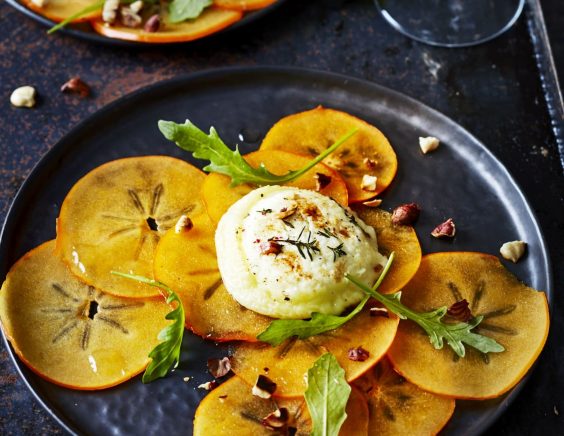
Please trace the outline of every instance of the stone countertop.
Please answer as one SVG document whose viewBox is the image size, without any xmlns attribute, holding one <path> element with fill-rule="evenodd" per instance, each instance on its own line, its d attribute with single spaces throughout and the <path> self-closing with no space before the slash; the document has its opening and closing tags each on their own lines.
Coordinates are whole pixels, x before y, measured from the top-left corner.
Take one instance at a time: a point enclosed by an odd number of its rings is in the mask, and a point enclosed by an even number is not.
<svg viewBox="0 0 564 436">
<path fill-rule="evenodd" d="M 15 192 L 38 159 L 77 123 L 108 103 L 134 90 L 176 75 L 222 66 L 289 65 L 330 71 L 367 79 L 407 94 L 446 114 L 478 137 L 506 166 L 526 195 L 538 218 L 549 247 L 556 285 L 564 283 L 564 201 L 563 196 L 564 178 L 524 14 L 510 31 L 494 41 L 475 47 L 455 50 L 426 46 L 407 39 L 390 28 L 379 15 L 370 0 L 333 0 L 302 2 L 290 0 L 273 13 L 237 31 L 182 46 L 129 49 L 93 44 L 63 35 L 47 36 L 43 27 L 1 2 L 0 19 L 3 29 L 0 39 L 0 218 L 4 218 Z M 552 314 L 552 325 L 548 343 L 531 377 L 516 400 L 487 433 L 500 435 L 556 433 L 564 430 L 564 340 L 557 334 L 564 330 L 564 300 L 556 288 Z M 55 434 L 61 432 L 57 424 L 41 407 L 17 375 L 4 347 L 0 343 L 0 434 Z M 9 104 L 9 95 L 13 89 L 24 84 L 34 85 L 40 94 L 37 107 L 31 110 L 16 109 Z M 79 76 L 92 87 L 93 95 L 84 99 L 61 93 L 58 88 L 72 76 Z M 555 11 L 563 9 L 554 0 L 542 2 L 546 10 Z M 548 22 L 549 30 L 560 25 L 551 13 Z M 562 48 L 562 39 L 557 37 L 557 47 Z"/>
</svg>

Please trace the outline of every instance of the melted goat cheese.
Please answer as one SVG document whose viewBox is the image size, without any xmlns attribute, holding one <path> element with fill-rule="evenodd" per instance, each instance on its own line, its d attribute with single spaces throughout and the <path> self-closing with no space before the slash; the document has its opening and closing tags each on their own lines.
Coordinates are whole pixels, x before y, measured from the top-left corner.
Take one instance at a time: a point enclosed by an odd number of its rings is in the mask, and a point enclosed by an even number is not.
<svg viewBox="0 0 564 436">
<path fill-rule="evenodd" d="M 226 289 L 242 306 L 259 313 L 276 318 L 298 319 L 309 318 L 312 312 L 339 315 L 348 307 L 357 304 L 365 295 L 345 278 L 345 274 L 350 273 L 364 282 L 373 283 L 387 259 L 379 253 L 374 229 L 366 225 L 350 210 L 344 208 L 330 198 L 313 191 L 281 186 L 266 186 L 251 192 L 232 205 L 219 222 L 215 237 L 219 269 Z"/>
</svg>

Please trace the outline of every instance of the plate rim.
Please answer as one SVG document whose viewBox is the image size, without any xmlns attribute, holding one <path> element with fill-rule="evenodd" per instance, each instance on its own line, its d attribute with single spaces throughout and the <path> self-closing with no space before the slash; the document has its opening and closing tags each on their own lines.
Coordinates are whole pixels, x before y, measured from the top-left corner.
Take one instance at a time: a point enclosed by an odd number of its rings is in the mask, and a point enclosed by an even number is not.
<svg viewBox="0 0 564 436">
<path fill-rule="evenodd" d="M 276 2 L 261 9 L 246 12 L 242 19 L 223 29 L 201 38 L 189 41 L 160 42 L 154 43 L 148 43 L 140 41 L 133 41 L 115 38 L 111 38 L 97 33 L 93 30 L 89 32 L 71 27 L 64 27 L 56 32 L 70 36 L 77 39 L 91 42 L 97 44 L 118 47 L 132 48 L 174 46 L 179 46 L 191 44 L 195 44 L 236 31 L 241 28 L 250 25 L 276 9 L 289 0 L 277 0 Z M 49 29 L 58 23 L 30 9 L 20 2 L 22 0 L 4 0 L 7 4 L 24 15 Z M 46 35 L 47 38 L 54 35 Z"/>
<path fill-rule="evenodd" d="M 12 215 L 21 209 L 21 199 L 31 187 L 34 178 L 57 160 L 83 130 L 88 129 L 90 124 L 95 124 L 97 119 L 105 116 L 136 100 L 155 92 L 160 92 L 195 81 L 220 77 L 231 77 L 235 75 L 286 75 L 317 80 L 321 77 L 334 82 L 339 81 L 347 86 L 352 83 L 388 94 L 397 99 L 403 100 L 414 107 L 421 108 L 446 123 L 455 125 L 468 137 L 499 167 L 507 181 L 516 191 L 532 221 L 542 256 L 543 275 L 547 285 L 545 291 L 550 313 L 553 309 L 554 280 L 552 264 L 549 254 L 548 247 L 537 217 L 519 185 L 502 161 L 481 141 L 459 123 L 441 112 L 416 99 L 389 87 L 355 76 L 308 68 L 285 66 L 237 66 L 233 67 L 212 68 L 180 75 L 148 85 L 123 96 L 100 108 L 75 125 L 44 153 L 28 174 L 15 195 L 7 211 L 0 233 L 0 258 L 4 258 L 3 254 L 7 250 L 5 237 L 8 227 L 14 227 Z M 0 329 L 5 347 L 20 377 L 38 402 L 68 434 L 80 434 L 74 428 L 72 421 L 48 402 L 39 396 L 25 375 L 23 370 L 30 371 L 18 359 L 4 332 Z M 506 410 L 521 390 L 532 372 L 530 368 L 528 373 L 502 400 L 495 413 L 486 419 L 481 433 L 485 432 Z M 0 271 L 9 272 L 8 265 L 0 261 Z"/>
</svg>

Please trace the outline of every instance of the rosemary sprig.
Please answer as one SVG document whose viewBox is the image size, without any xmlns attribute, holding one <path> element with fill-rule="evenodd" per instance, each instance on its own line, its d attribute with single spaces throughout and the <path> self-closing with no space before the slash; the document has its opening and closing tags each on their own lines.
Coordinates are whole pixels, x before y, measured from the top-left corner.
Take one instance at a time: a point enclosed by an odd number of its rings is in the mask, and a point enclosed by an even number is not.
<svg viewBox="0 0 564 436">
<path fill-rule="evenodd" d="M 310 231 L 308 234 L 307 240 L 303 241 L 301 239 L 305 229 L 304 225 L 296 239 L 289 239 L 291 238 L 283 239 L 272 238 L 268 241 L 273 241 L 277 243 L 283 244 L 287 244 L 292 245 L 296 247 L 299 253 L 302 258 L 306 259 L 305 252 L 311 261 L 313 259 L 313 254 L 321 252 L 318 246 L 318 242 L 316 239 L 312 239 L 312 234 Z"/>
<path fill-rule="evenodd" d="M 333 258 L 334 262 L 335 262 L 337 258 L 347 255 L 347 254 L 343 249 L 343 245 L 345 244 L 341 242 L 338 246 L 334 247 L 329 246 L 327 247 L 333 251 L 334 259 Z"/>
<path fill-rule="evenodd" d="M 330 231 L 326 226 L 323 230 L 317 232 L 319 235 L 329 239 L 329 238 L 333 237 L 338 239 L 338 236 L 334 233 Z"/>
<path fill-rule="evenodd" d="M 272 209 L 264 209 L 257 211 L 257 212 L 262 214 L 263 216 L 267 214 L 272 212 Z"/>
</svg>

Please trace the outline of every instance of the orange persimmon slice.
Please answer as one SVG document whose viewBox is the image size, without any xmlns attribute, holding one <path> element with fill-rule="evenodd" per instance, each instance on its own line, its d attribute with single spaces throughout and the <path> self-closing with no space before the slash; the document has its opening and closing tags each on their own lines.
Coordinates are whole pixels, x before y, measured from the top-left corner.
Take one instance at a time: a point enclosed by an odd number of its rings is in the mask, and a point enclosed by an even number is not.
<svg viewBox="0 0 564 436">
<path fill-rule="evenodd" d="M 255 10 L 262 9 L 273 4 L 278 0 L 214 0 L 214 5 L 221 8 L 245 11 Z"/>
<path fill-rule="evenodd" d="M 131 28 L 119 24 L 108 26 L 100 19 L 92 20 L 91 24 L 95 31 L 98 33 L 111 38 L 149 43 L 163 43 L 186 42 L 202 38 L 222 30 L 238 21 L 242 18 L 242 12 L 240 11 L 215 8 L 207 8 L 198 18 L 178 23 L 171 23 L 167 21 L 168 14 L 164 7 L 162 19 L 163 24 L 158 32 L 147 32 L 142 28 Z"/>
<path fill-rule="evenodd" d="M 40 376 L 56 384 L 74 389 L 89 390 L 108 388 L 129 379 L 143 370 L 149 362 L 148 353 L 159 343 L 158 334 L 169 322 L 164 318 L 171 309 L 161 298 L 145 299 L 130 299 L 115 297 L 85 284 L 73 275 L 61 259 L 54 254 L 55 241 L 49 241 L 25 254 L 11 269 L 0 291 L 0 319 L 5 333 L 21 360 Z"/>
<path fill-rule="evenodd" d="M 202 196 L 208 213 L 213 222 L 217 223 L 231 205 L 256 187 L 246 184 L 230 188 L 231 179 L 227 176 L 216 173 L 212 173 L 207 176 L 202 188 Z M 346 185 L 339 173 L 325 165 L 320 163 L 296 180 L 287 183 L 288 186 L 293 186 L 304 189 L 315 190 L 317 185 L 316 176 L 320 173 L 330 178 L 328 184 L 322 188 L 319 192 L 332 198 L 342 205 L 348 205 L 348 195 Z M 268 170 L 277 175 L 285 175 L 288 171 L 300 169 L 310 162 L 311 158 L 283 151 L 258 151 L 243 156 L 251 166 L 258 167 L 262 162 Z"/>
<path fill-rule="evenodd" d="M 306 435 L 312 433 L 312 423 L 308 408 L 304 398 L 288 399 L 265 399 L 252 395 L 250 387 L 238 377 L 233 377 L 211 392 L 204 398 L 196 410 L 194 422 L 194 436 L 230 436 L 234 434 L 253 435 L 270 435 L 275 434 L 274 430 L 262 424 L 263 420 L 278 409 L 287 409 L 289 417 L 286 428 L 290 430 L 288 434 Z M 346 408 L 347 417 L 342 426 L 339 434 L 345 436 L 361 436 L 367 434 L 368 424 L 368 410 L 366 402 L 362 395 L 356 388 L 352 388 Z"/>
<path fill-rule="evenodd" d="M 361 313 L 339 328 L 304 340 L 290 339 L 275 347 L 261 343 L 242 343 L 235 346 L 232 358 L 233 371 L 250 385 L 254 384 L 260 374 L 265 375 L 277 384 L 277 389 L 274 395 L 282 397 L 294 397 L 303 395 L 306 388 L 304 374 L 323 353 L 330 352 L 334 354 L 340 365 L 345 371 L 346 378 L 349 382 L 359 377 L 377 362 L 386 353 L 394 338 L 398 324 L 398 318 L 391 314 L 387 317 L 379 316 L 371 317 L 369 309 L 364 309 Z M 349 350 L 361 347 L 369 354 L 364 361 L 354 361 L 349 358 Z"/>
<path fill-rule="evenodd" d="M 237 340 L 256 341 L 256 336 L 268 327 L 271 319 L 245 308 L 235 301 L 223 286 L 217 264 L 214 240 L 214 226 L 205 212 L 193 220 L 193 227 L 189 232 L 183 231 L 177 232 L 173 227 L 161 239 L 156 249 L 154 261 L 154 274 L 156 279 L 166 284 L 176 291 L 183 303 L 187 325 L 193 332 L 206 339 L 217 341 Z"/>
<path fill-rule="evenodd" d="M 45 5 L 41 7 L 37 5 L 30 0 L 22 0 L 25 6 L 45 17 L 56 22 L 60 22 L 80 12 L 86 8 L 96 3 L 96 1 L 90 0 L 49 0 Z M 74 20 L 75 23 L 88 21 L 100 17 L 102 12 L 102 6 L 100 6 L 99 10 L 91 12 Z"/>
<path fill-rule="evenodd" d="M 152 277 L 154 251 L 160 238 L 168 228 L 173 227 L 181 215 L 195 216 L 205 213 L 199 194 L 205 175 L 197 168 L 181 160 L 163 156 L 146 156 L 115 160 L 96 168 L 79 180 L 68 193 L 62 205 L 57 226 L 57 252 L 80 279 L 93 286 L 115 295 L 130 297 L 142 297 L 159 295 L 158 290 L 147 285 L 112 275 L 110 271 L 118 271 Z"/>
<path fill-rule="evenodd" d="M 363 392 L 368 402 L 369 417 L 368 435 L 380 436 L 411 435 L 435 435 L 444 427 L 451 417 L 455 408 L 455 400 L 426 392 L 406 380 L 395 372 L 387 359 L 383 359 L 360 378 L 354 381 L 353 385 Z"/>
<path fill-rule="evenodd" d="M 311 156 L 316 156 L 353 128 L 358 129 L 357 133 L 343 144 L 340 148 L 322 162 L 340 172 L 347 184 L 350 203 L 361 202 L 373 197 L 384 190 L 392 181 L 396 173 L 397 167 L 397 160 L 395 152 L 386 137 L 375 127 L 358 118 L 343 112 L 331 109 L 327 109 L 320 106 L 312 110 L 287 116 L 276 123 L 269 131 L 260 146 L 260 150 L 283 150 Z M 375 191 L 361 189 L 363 175 L 376 176 L 378 180 Z"/>
<path fill-rule="evenodd" d="M 394 225 L 391 220 L 392 215 L 388 212 L 381 209 L 362 206 L 357 206 L 354 209 L 362 220 L 367 224 L 375 228 L 377 236 L 378 249 L 381 253 L 387 256 L 393 251 L 395 255 L 394 261 L 390 270 L 378 290 L 380 293 L 392 293 L 401 289 L 415 274 L 419 267 L 422 255 L 421 249 L 417 235 L 412 226 Z"/>
<path fill-rule="evenodd" d="M 435 350 L 428 338 L 417 325 L 408 321 L 401 323 L 397 336 L 389 352 L 389 356 L 396 370 L 408 380 L 429 392 L 464 399 L 484 399 L 496 397 L 506 392 L 518 383 L 540 354 L 547 337 L 549 325 L 548 305 L 545 294 L 524 285 L 502 265 L 497 257 L 481 253 L 463 252 L 429 254 L 423 257 L 419 270 L 403 290 L 402 301 L 406 306 L 418 311 L 427 311 L 443 306 L 449 306 L 464 299 L 468 301 L 472 315 L 485 317 L 474 331 L 494 339 L 505 348 L 504 352 L 483 354 L 466 345 L 465 358 L 460 358 L 445 344 L 442 350 Z"/>
</svg>

